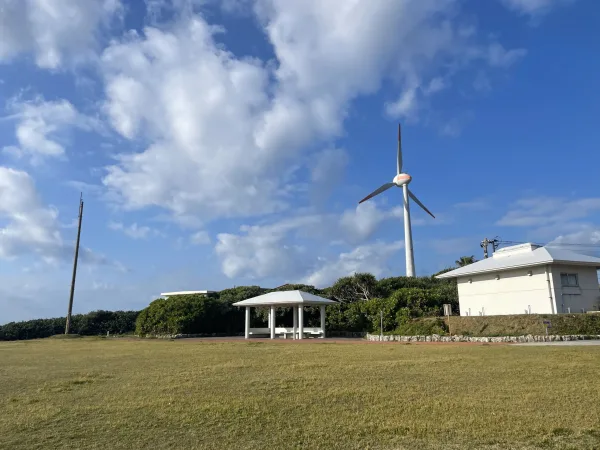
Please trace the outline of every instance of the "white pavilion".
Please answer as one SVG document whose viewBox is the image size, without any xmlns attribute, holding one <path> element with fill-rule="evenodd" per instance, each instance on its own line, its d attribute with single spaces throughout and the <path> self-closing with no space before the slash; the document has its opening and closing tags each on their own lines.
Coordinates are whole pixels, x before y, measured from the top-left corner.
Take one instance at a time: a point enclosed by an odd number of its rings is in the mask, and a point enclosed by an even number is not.
<svg viewBox="0 0 600 450">
<path fill-rule="evenodd" d="M 325 338 L 325 306 L 338 303 L 335 301 L 297 290 L 291 291 L 282 291 L 272 292 L 232 304 L 238 307 L 245 307 L 245 338 L 248 339 L 252 336 L 269 335 L 272 340 L 276 335 L 285 337 L 290 336 L 294 339 L 302 339 L 306 336 L 311 336 Z M 250 307 L 269 307 L 269 311 L 268 328 L 250 328 Z M 276 327 L 275 312 L 278 307 L 293 307 L 293 325 L 291 328 L 287 327 Z M 304 306 L 320 306 L 320 327 L 312 328 L 304 327 Z"/>
</svg>

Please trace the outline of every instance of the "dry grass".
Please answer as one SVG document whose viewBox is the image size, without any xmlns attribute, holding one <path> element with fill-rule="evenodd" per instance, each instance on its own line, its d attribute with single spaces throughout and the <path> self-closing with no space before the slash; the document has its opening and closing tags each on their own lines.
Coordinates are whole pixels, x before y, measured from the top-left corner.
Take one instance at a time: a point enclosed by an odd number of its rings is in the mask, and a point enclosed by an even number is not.
<svg viewBox="0 0 600 450">
<path fill-rule="evenodd" d="M 338 449 L 458 448 L 568 448 L 587 449 L 600 448 L 600 391 L 598 383 L 600 347 L 553 347 L 380 345 L 231 343 L 105 340 L 87 339 L 0 343 L 0 449 L 66 448 L 107 449 L 131 448 L 284 449 L 293 448 Z"/>
</svg>

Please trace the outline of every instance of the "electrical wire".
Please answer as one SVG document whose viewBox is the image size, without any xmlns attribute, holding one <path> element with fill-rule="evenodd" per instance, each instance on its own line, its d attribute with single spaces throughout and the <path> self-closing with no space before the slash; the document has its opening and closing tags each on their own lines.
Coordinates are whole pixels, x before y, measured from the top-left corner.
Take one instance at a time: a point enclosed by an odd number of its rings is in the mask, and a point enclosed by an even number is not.
<svg viewBox="0 0 600 450">
<path fill-rule="evenodd" d="M 600 248 L 600 243 L 581 243 L 559 242 L 550 242 L 545 244 L 541 243 L 532 243 L 532 244 L 541 246 L 564 247 L 579 247 L 596 248 Z M 500 245 L 516 245 L 529 243 L 531 242 L 499 240 L 496 242 Z"/>
</svg>

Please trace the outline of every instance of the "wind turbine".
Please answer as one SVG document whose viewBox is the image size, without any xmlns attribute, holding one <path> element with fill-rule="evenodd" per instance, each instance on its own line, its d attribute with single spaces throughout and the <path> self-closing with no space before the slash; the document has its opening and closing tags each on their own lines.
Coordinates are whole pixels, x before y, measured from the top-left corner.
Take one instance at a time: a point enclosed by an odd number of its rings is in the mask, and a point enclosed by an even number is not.
<svg viewBox="0 0 600 450">
<path fill-rule="evenodd" d="M 405 241 L 406 263 L 406 275 L 410 277 L 415 277 L 414 259 L 412 239 L 412 234 L 410 216 L 409 197 L 431 216 L 436 218 L 413 193 L 409 190 L 408 185 L 412 180 L 411 176 L 402 172 L 402 162 L 401 127 L 399 123 L 398 128 L 398 142 L 397 165 L 397 174 L 390 183 L 386 183 L 360 201 L 359 204 L 393 187 L 401 187 L 403 191 L 404 221 Z"/>
</svg>

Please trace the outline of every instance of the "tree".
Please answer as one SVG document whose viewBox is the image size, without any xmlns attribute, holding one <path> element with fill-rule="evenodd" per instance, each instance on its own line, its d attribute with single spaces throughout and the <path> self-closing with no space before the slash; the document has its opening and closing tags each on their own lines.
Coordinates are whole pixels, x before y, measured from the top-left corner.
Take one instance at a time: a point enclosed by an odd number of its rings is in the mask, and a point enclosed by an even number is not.
<svg viewBox="0 0 600 450">
<path fill-rule="evenodd" d="M 357 273 L 352 276 L 345 277 L 338 279 L 334 285 L 327 291 L 327 294 L 342 302 L 348 303 L 363 300 L 368 300 L 376 295 L 377 281 L 374 275 L 367 273 Z"/>
<path fill-rule="evenodd" d="M 445 273 L 452 271 L 456 269 L 456 267 L 448 267 L 444 269 L 443 269 L 438 272 L 434 273 L 432 276 L 432 278 L 434 278 Z"/>
<path fill-rule="evenodd" d="M 225 324 L 229 321 L 227 316 L 223 317 L 229 311 L 222 308 L 223 303 L 214 298 L 196 294 L 190 295 L 178 295 L 172 296 L 167 299 L 156 299 L 147 308 L 140 312 L 136 322 L 136 335 L 185 334 L 215 333 L 225 331 Z"/>
<path fill-rule="evenodd" d="M 463 256 L 456 260 L 455 262 L 457 267 L 463 267 L 474 263 L 476 260 L 474 256 Z"/>
</svg>

